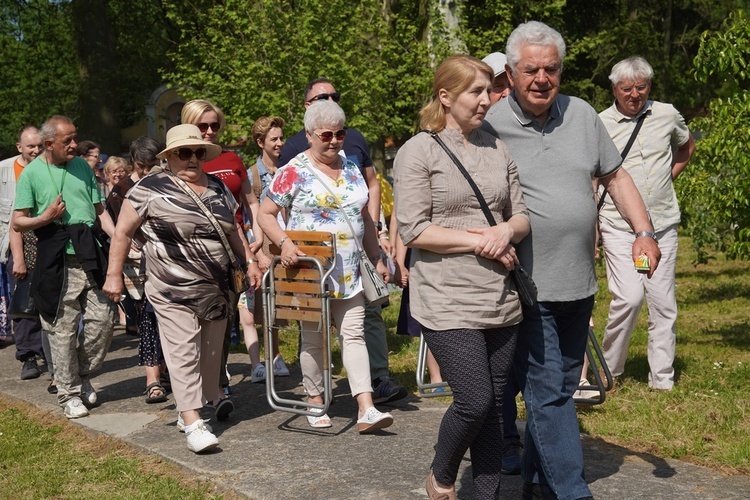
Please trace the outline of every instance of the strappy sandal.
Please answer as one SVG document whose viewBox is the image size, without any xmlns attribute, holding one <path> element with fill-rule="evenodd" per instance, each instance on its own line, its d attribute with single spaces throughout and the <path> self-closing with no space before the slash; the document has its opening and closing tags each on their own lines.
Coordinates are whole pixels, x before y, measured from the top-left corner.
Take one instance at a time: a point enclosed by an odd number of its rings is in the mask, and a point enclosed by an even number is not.
<svg viewBox="0 0 750 500">
<path fill-rule="evenodd" d="M 330 417 L 326 414 L 318 416 L 306 416 L 309 425 L 313 428 L 328 428 L 332 427 L 332 423 Z"/>
<path fill-rule="evenodd" d="M 147 386 L 143 394 L 146 394 L 145 403 L 150 404 L 165 402 L 168 400 L 167 393 L 164 387 L 158 382 L 153 382 Z"/>
</svg>

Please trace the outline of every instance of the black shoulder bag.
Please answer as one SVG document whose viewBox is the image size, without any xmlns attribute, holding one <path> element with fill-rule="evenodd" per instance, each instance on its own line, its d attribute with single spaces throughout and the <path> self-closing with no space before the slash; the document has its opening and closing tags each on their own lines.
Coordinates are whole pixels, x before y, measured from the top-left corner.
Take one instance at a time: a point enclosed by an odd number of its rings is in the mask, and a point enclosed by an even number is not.
<svg viewBox="0 0 750 500">
<path fill-rule="evenodd" d="M 534 306 L 537 302 L 537 288 L 533 280 L 526 270 L 520 264 L 516 264 L 514 270 L 510 271 L 510 275 L 513 277 L 519 297 L 522 303 L 529 306 Z M 468 182 L 475 194 L 480 204 L 480 206 L 490 226 L 496 226 L 497 223 L 479 189 L 461 162 L 434 131 L 429 131 L 430 136 L 437 142 L 455 164 Z"/>
<path fill-rule="evenodd" d="M 625 147 L 621 153 L 621 157 L 623 161 L 624 161 L 630 150 L 641 128 L 647 113 L 645 111 L 638 119 L 635 127 Z M 597 204 L 597 212 L 599 212 L 604 204 L 607 193 L 607 189 L 605 187 Z"/>
</svg>

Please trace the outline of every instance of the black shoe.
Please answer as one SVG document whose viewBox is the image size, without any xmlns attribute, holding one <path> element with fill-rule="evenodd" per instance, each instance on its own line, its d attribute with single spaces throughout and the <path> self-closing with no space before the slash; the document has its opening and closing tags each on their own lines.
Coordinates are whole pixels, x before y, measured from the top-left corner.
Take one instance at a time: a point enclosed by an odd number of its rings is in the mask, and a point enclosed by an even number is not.
<svg viewBox="0 0 750 500">
<path fill-rule="evenodd" d="M 21 372 L 21 380 L 26 380 L 33 379 L 37 378 L 41 376 L 41 372 L 37 364 L 36 358 L 33 356 L 24 361 Z"/>
<path fill-rule="evenodd" d="M 520 441 L 514 440 L 507 444 L 502 460 L 501 470 L 501 474 L 508 475 L 520 475 L 522 466 L 521 462 L 521 458 L 523 446 Z"/>
<path fill-rule="evenodd" d="M 50 394 L 54 395 L 58 393 L 58 389 L 54 380 L 52 380 L 49 385 L 47 389 L 47 392 Z"/>
<path fill-rule="evenodd" d="M 390 402 L 402 399 L 407 396 L 408 392 L 405 387 L 399 385 L 398 380 L 385 376 L 378 378 L 373 388 L 373 402 L 377 404 L 382 403 Z"/>
<path fill-rule="evenodd" d="M 535 500 L 539 499 L 544 500 L 556 500 L 556 496 L 549 486 L 540 484 L 532 483 L 524 481 L 522 492 L 522 500 Z"/>
<path fill-rule="evenodd" d="M 228 419 L 230 415 L 230 413 L 234 410 L 234 406 L 232 402 L 229 398 L 225 398 L 218 403 L 215 408 L 215 416 L 218 421 L 224 421 Z"/>
</svg>

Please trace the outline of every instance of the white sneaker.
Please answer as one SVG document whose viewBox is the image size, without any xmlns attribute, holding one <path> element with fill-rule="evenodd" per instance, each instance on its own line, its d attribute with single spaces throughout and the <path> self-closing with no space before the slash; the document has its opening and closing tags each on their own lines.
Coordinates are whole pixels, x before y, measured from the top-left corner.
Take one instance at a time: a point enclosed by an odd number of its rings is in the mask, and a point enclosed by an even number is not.
<svg viewBox="0 0 750 500">
<path fill-rule="evenodd" d="M 599 391 L 595 390 L 580 390 L 580 389 L 575 392 L 573 396 L 574 400 L 585 399 L 599 399 L 601 395 Z M 591 385 L 587 379 L 584 378 L 579 381 L 579 386 L 587 386 Z"/>
<path fill-rule="evenodd" d="M 178 431 L 184 433 L 187 427 L 185 424 L 180 411 L 179 413 L 178 411 L 177 425 Z M 208 425 L 209 420 L 203 420 L 206 429 L 210 432 L 212 432 L 212 429 L 210 425 Z"/>
<path fill-rule="evenodd" d="M 259 364 L 252 370 L 251 379 L 251 383 L 258 383 L 262 382 L 266 380 L 266 372 L 264 364 Z"/>
<path fill-rule="evenodd" d="M 374 431 L 388 427 L 393 424 L 393 416 L 389 413 L 382 413 L 374 407 L 369 407 L 362 417 L 357 420 L 357 427 L 360 434 L 364 434 L 374 432 Z"/>
<path fill-rule="evenodd" d="M 72 419 L 78 418 L 85 417 L 89 415 L 89 411 L 84 405 L 81 399 L 77 397 L 74 397 L 68 401 L 64 407 L 64 413 L 67 418 Z"/>
<path fill-rule="evenodd" d="M 84 404 L 88 406 L 96 405 L 97 401 L 97 394 L 90 381 L 87 377 L 86 379 L 82 379 L 81 398 Z"/>
<path fill-rule="evenodd" d="M 218 438 L 208 429 L 203 421 L 199 419 L 191 425 L 186 427 L 185 431 L 187 439 L 188 448 L 195 453 L 200 453 L 217 447 L 219 443 Z"/>
<path fill-rule="evenodd" d="M 273 361 L 273 372 L 275 376 L 282 377 L 290 376 L 290 372 L 283 359 L 281 355 L 277 355 Z"/>
</svg>

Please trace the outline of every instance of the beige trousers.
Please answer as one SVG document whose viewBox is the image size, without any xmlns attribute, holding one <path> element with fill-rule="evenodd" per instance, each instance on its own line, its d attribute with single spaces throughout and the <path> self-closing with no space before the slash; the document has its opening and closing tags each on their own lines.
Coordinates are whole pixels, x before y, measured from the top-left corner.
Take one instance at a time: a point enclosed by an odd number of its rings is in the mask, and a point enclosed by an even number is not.
<svg viewBox="0 0 750 500">
<path fill-rule="evenodd" d="M 199 318 L 187 307 L 169 301 L 163 296 L 147 280 L 145 290 L 157 318 L 164 356 L 169 370 L 173 393 L 178 411 L 199 410 L 206 402 L 203 395 L 214 400 L 220 398 L 219 377 L 223 340 L 227 319 L 210 321 Z"/>
<path fill-rule="evenodd" d="M 372 392 L 368 353 L 365 341 L 364 328 L 365 305 L 363 292 L 347 299 L 335 299 L 330 301 L 330 308 L 332 320 L 338 331 L 344 367 L 347 373 L 351 390 L 353 396 L 366 392 Z M 303 385 L 308 395 L 315 396 L 323 394 L 324 389 L 322 372 L 323 366 L 323 337 L 318 330 L 319 324 L 308 322 L 301 322 L 302 334 L 300 358 L 300 363 L 303 376 Z"/>
</svg>

